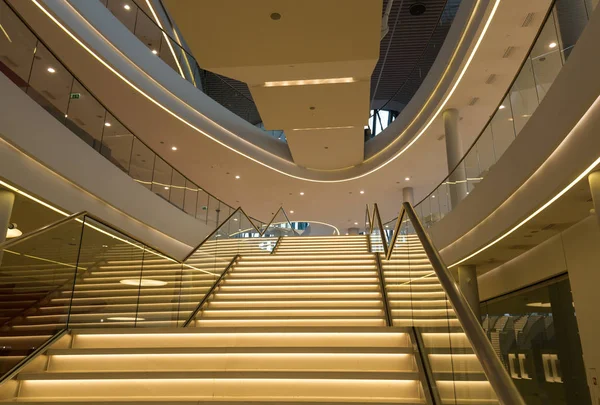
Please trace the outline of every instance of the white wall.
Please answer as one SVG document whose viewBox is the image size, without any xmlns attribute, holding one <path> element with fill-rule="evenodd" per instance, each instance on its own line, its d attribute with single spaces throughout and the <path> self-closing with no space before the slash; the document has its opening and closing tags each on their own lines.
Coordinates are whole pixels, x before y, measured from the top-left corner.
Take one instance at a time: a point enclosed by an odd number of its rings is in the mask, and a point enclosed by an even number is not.
<svg viewBox="0 0 600 405">
<path fill-rule="evenodd" d="M 598 343 L 600 335 L 600 229 L 595 216 L 591 215 L 583 220 L 531 250 L 478 278 L 480 293 L 483 300 L 504 294 L 549 278 L 555 275 L 568 271 L 582 346 L 584 361 L 588 375 L 590 369 L 600 370 L 600 347 Z"/>
<path fill-rule="evenodd" d="M 43 109 L 5 76 L 0 73 L 0 137 L 10 143 L 0 142 L 0 176 L 17 186 L 69 212 L 87 211 L 124 230 L 143 241 L 176 257 L 183 257 L 191 248 L 199 243 L 212 229 L 164 200 L 136 182 L 80 139 Z"/>
</svg>

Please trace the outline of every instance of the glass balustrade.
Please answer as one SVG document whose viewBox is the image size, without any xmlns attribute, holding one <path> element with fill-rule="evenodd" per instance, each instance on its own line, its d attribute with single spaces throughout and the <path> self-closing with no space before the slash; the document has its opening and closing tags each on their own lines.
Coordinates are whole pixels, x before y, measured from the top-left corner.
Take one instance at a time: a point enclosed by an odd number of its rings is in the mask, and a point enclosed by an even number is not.
<svg viewBox="0 0 600 405">
<path fill-rule="evenodd" d="M 484 128 L 459 163 L 440 184 L 414 207 L 425 227 L 432 226 L 458 205 L 485 177 L 517 137 L 546 95 L 563 66 L 568 60 L 570 53 L 586 24 L 593 9 L 592 3 L 584 0 L 557 0 L 552 8 L 540 30 L 538 36 L 524 61 L 522 66 L 502 101 Z M 558 22 L 563 21 L 562 27 Z"/>
<path fill-rule="evenodd" d="M 214 228 L 235 209 L 221 201 L 200 187 L 181 173 L 136 136 L 93 95 L 54 55 L 45 45 L 24 23 L 6 2 L 2 0 L 0 4 L 0 22 L 6 34 L 0 35 L 0 70 L 36 102 L 90 146 L 137 182 L 179 209 Z M 166 40 L 159 32 L 155 37 L 158 47 L 160 42 Z M 138 23 L 144 20 L 140 17 Z"/>
</svg>

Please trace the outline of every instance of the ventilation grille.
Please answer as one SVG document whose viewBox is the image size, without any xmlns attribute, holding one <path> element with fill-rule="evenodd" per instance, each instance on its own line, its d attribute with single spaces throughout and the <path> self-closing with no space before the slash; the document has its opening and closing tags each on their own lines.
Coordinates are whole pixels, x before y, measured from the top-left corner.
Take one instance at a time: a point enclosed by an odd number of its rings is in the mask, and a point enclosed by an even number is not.
<svg viewBox="0 0 600 405">
<path fill-rule="evenodd" d="M 490 84 L 494 83 L 496 79 L 496 75 L 494 74 L 490 74 L 486 80 L 485 82 L 486 84 Z"/>
<path fill-rule="evenodd" d="M 521 26 L 522 27 L 526 27 L 530 26 L 534 18 L 535 14 L 535 13 L 532 12 L 527 14 Z"/>
<path fill-rule="evenodd" d="M 479 98 L 477 97 L 472 97 L 468 103 L 469 106 L 474 106 L 479 100 Z"/>
<path fill-rule="evenodd" d="M 503 54 L 502 58 L 509 58 L 512 54 L 514 50 L 514 47 L 512 46 L 508 46 L 510 47 L 507 47 Z"/>
</svg>

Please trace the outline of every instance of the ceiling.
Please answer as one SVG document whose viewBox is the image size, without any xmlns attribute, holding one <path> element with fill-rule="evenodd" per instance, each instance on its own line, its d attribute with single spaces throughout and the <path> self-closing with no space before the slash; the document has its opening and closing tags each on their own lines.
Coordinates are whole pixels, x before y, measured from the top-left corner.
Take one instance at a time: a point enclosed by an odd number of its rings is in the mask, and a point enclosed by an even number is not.
<svg viewBox="0 0 600 405">
<path fill-rule="evenodd" d="M 295 210 L 291 218 L 332 223 L 343 232 L 357 222 L 362 224 L 365 204 L 378 201 L 383 221 L 394 217 L 402 200 L 402 187 L 409 186 L 414 187 L 416 202 L 430 191 L 445 177 L 447 170 L 444 141 L 439 139 L 444 130 L 440 118 L 436 119 L 419 140 L 400 158 L 364 178 L 338 183 L 317 183 L 291 178 L 252 161 L 192 130 L 166 113 L 132 90 L 72 41 L 43 25 L 50 24 L 43 15 L 36 19 L 29 15 L 35 25 L 62 58 L 98 97 L 104 101 L 126 125 L 152 147 L 157 153 L 191 179 L 231 205 L 242 206 L 251 216 L 263 219 L 269 218 L 280 204 L 289 212 Z M 470 145 L 498 104 L 520 65 L 548 7 L 549 1 L 537 0 L 518 7 L 511 2 L 501 2 L 490 27 L 461 82 L 446 105 L 460 110 L 460 127 L 464 148 Z M 534 13 L 533 23 L 527 27 L 522 27 L 523 20 L 530 12 Z M 509 58 L 503 58 L 507 46 L 514 46 L 514 51 Z M 486 79 L 493 73 L 497 78 L 492 84 L 486 84 Z M 476 106 L 468 106 L 472 97 L 479 97 Z M 171 144 L 180 147 L 177 152 L 170 151 Z M 236 174 L 242 175 L 240 179 L 235 179 Z M 20 8 L 21 3 L 14 3 Z"/>
</svg>

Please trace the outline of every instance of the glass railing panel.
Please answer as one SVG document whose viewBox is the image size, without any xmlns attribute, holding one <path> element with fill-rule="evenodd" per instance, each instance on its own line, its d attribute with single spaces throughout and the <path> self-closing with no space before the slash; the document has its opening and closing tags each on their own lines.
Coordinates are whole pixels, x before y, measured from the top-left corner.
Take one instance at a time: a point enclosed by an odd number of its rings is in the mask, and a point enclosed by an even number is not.
<svg viewBox="0 0 600 405">
<path fill-rule="evenodd" d="M 37 39 L 25 25 L 19 19 L 15 18 L 12 12 L 4 2 L 0 2 L 0 23 L 4 30 L 0 35 L 0 53 L 2 61 L 0 65 L 0 70 L 12 80 L 17 85 L 25 90 L 29 79 L 36 51 Z"/>
<path fill-rule="evenodd" d="M 220 212 L 220 201 L 215 198 L 211 195 L 208 196 L 207 213 L 207 224 L 212 228 L 216 228 L 218 224 L 219 220 Z"/>
<path fill-rule="evenodd" d="M 129 175 L 135 180 L 150 190 L 152 190 L 153 171 L 155 162 L 155 155 L 153 151 L 137 138 L 134 138 L 132 148 Z"/>
<path fill-rule="evenodd" d="M 477 148 L 472 148 L 465 157 L 464 162 L 467 184 L 467 192 L 471 192 L 479 181 L 481 179 L 480 175 L 481 171 L 479 164 L 479 157 L 477 153 Z"/>
<path fill-rule="evenodd" d="M 532 61 L 533 71 L 535 79 L 539 101 L 540 103 L 545 96 L 562 68 L 563 62 L 562 48 L 560 43 L 555 20 L 555 11 L 553 11 L 543 27 L 530 55 Z M 566 1 L 558 2 L 564 4 Z M 569 3 L 576 3 L 572 0 Z"/>
<path fill-rule="evenodd" d="M 509 98 L 507 96 L 502 102 L 490 123 L 494 141 L 494 150 L 498 161 L 506 150 L 514 140 L 516 136 L 513 121 L 514 121 L 512 113 L 512 105 Z"/>
<path fill-rule="evenodd" d="M 73 79 L 71 87 L 70 94 L 66 97 L 68 101 L 66 115 L 65 126 L 77 135 L 81 139 L 97 151 L 101 151 L 101 146 L 103 135 L 106 130 L 110 130 L 114 124 L 116 128 L 116 121 L 104 108 L 77 80 Z"/>
<path fill-rule="evenodd" d="M 494 144 L 494 140 L 491 128 L 491 126 L 487 126 L 477 142 L 472 149 L 476 149 L 476 151 L 478 158 L 480 172 L 478 177 L 482 178 L 486 176 L 490 169 L 497 161 L 495 149 Z"/>
<path fill-rule="evenodd" d="M 53 55 L 43 44 L 38 43 L 36 47 L 35 55 L 28 82 L 27 94 L 57 119 L 64 123 L 68 105 L 70 91 L 73 81 L 73 77 L 69 72 Z"/>
<path fill-rule="evenodd" d="M 175 170 L 173 170 L 169 199 L 170 202 L 179 208 L 183 210 L 184 206 L 186 190 L 186 179 L 182 174 Z"/>
<path fill-rule="evenodd" d="M 2 325 L 0 329 L 0 373 L 4 374 L 26 356 L 48 340 L 53 334 L 67 326 L 74 279 L 89 265 L 83 262 L 79 263 L 79 251 L 82 229 L 82 222 L 73 219 L 28 239 L 16 240 L 10 245 L 0 251 L 0 321 Z"/>
<path fill-rule="evenodd" d="M 263 232 L 265 237 L 295 236 L 299 236 L 290 222 L 288 217 L 284 210 L 281 207 L 276 213 L 273 218 L 270 224 L 266 228 Z"/>
<path fill-rule="evenodd" d="M 169 201 L 169 197 L 171 192 L 171 184 L 173 173 L 173 168 L 164 160 L 160 156 L 155 156 L 153 171 L 152 184 L 152 191 L 166 200 Z"/>
<path fill-rule="evenodd" d="M 69 325 L 73 328 L 124 327 L 135 327 L 138 321 L 147 319 L 137 315 L 141 292 L 151 289 L 159 289 L 162 280 L 151 279 L 142 273 L 146 262 L 146 249 L 143 244 L 91 218 L 86 216 L 81 240 L 80 267 L 78 276 L 75 284 Z"/>
<path fill-rule="evenodd" d="M 196 218 L 202 222 L 206 224 L 207 222 L 209 199 L 210 198 L 208 193 L 202 189 L 199 189 L 198 192 L 197 204 L 196 213 Z"/>
<path fill-rule="evenodd" d="M 414 233 L 414 229 L 410 221 L 405 221 L 401 228 L 401 234 L 397 239 L 391 260 L 383 263 L 388 289 L 388 297 L 391 303 L 394 326 L 411 328 L 425 363 L 424 367 L 432 378 L 432 396 L 438 400 L 434 403 L 451 404 L 498 404 L 497 399 L 469 342 L 449 300 L 423 248 L 421 241 Z"/>
<path fill-rule="evenodd" d="M 190 215 L 196 217 L 197 212 L 198 192 L 198 186 L 194 183 L 186 179 L 185 183 L 184 200 L 184 211 Z"/>
<path fill-rule="evenodd" d="M 102 137 L 102 142 L 100 151 L 102 155 L 116 166 L 126 173 L 129 173 L 131 168 L 132 152 L 134 137 L 126 127 L 117 120 L 111 114 L 107 112 L 107 122 L 112 125 L 108 126 L 104 125 Z"/>
<path fill-rule="evenodd" d="M 510 91 L 510 97 L 512 108 L 515 129 L 518 134 L 525 125 L 539 104 L 539 102 L 531 57 L 528 57 L 513 85 Z"/>
</svg>

